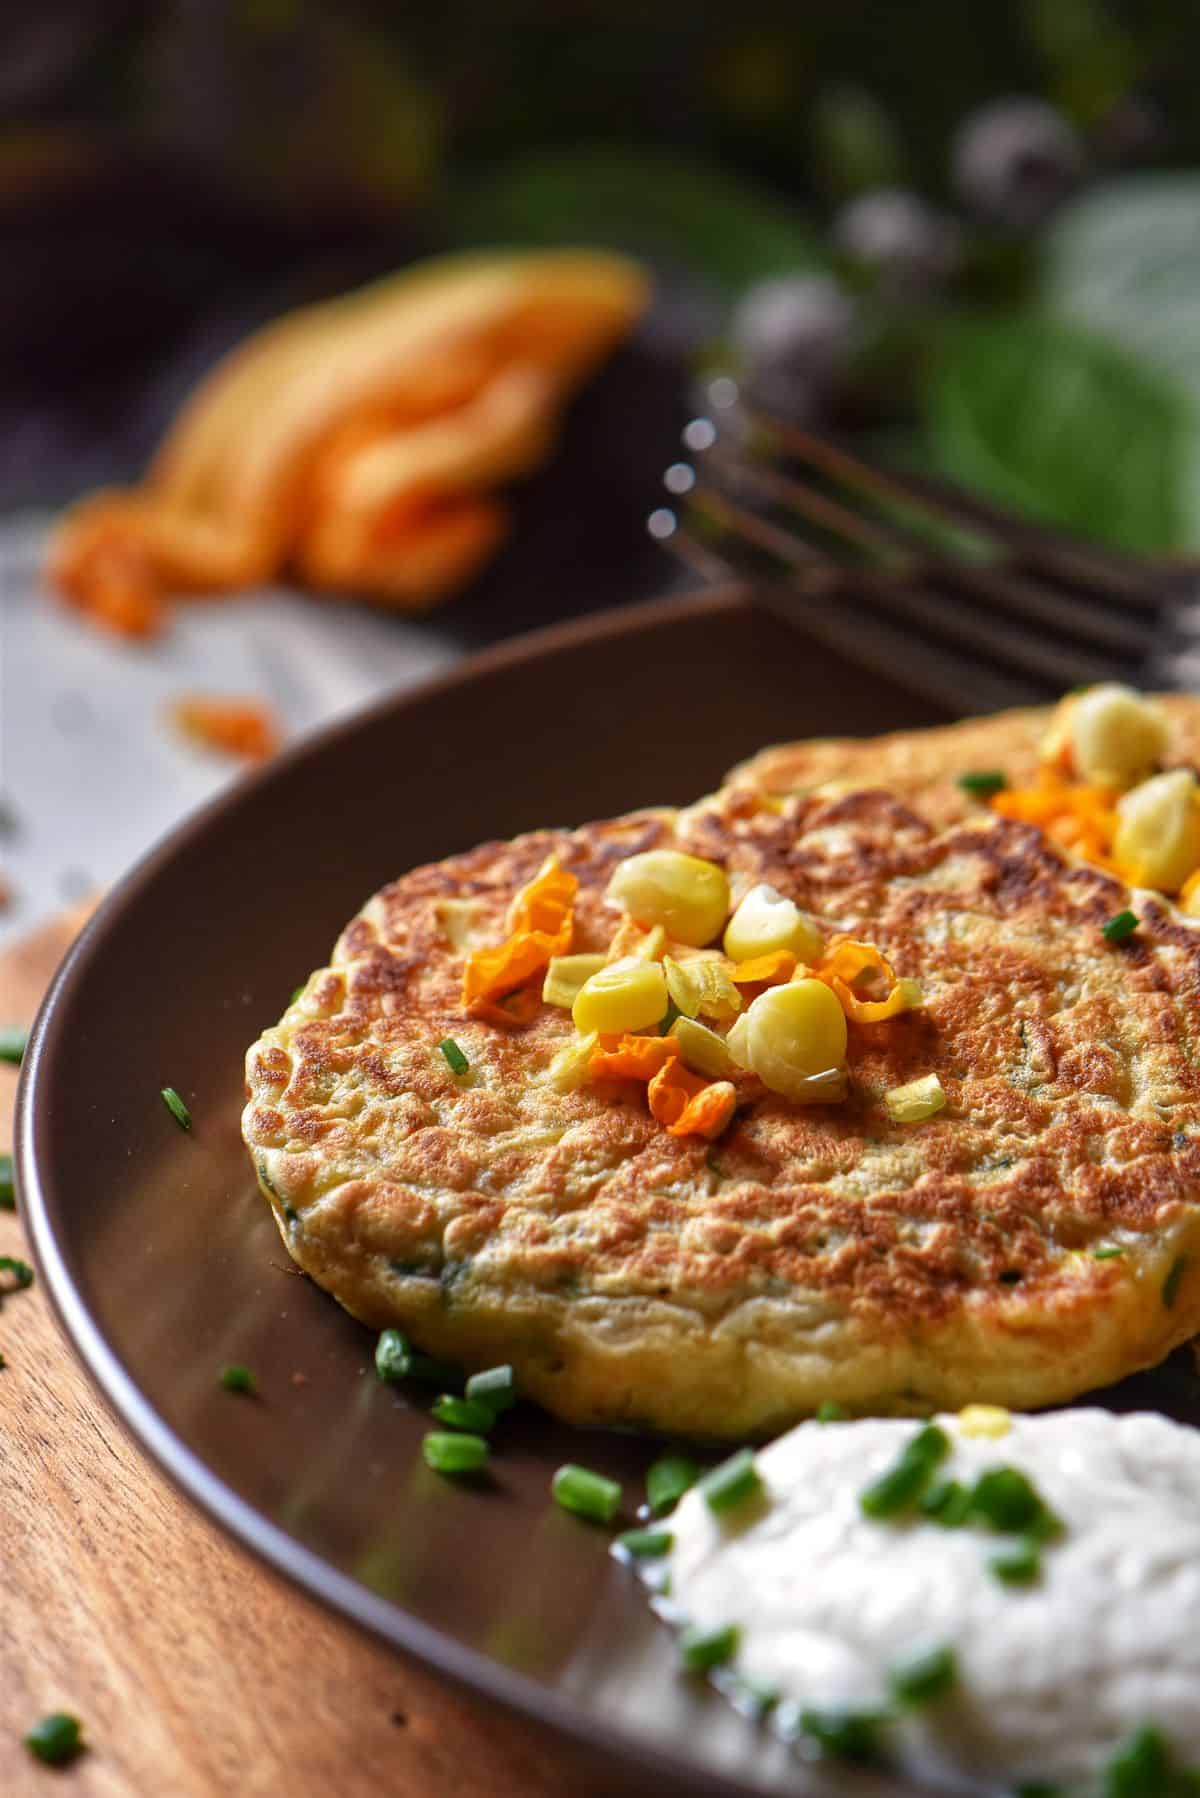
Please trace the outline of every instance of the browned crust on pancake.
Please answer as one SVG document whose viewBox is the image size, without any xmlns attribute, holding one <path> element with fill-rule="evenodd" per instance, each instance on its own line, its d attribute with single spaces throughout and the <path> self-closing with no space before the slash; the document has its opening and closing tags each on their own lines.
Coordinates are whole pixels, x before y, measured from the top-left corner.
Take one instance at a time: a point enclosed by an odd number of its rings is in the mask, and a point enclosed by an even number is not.
<svg viewBox="0 0 1200 1798">
<path fill-rule="evenodd" d="M 487 846 L 395 881 L 345 930 L 330 967 L 249 1054 L 245 1133 L 292 1255 L 367 1323 L 408 1326 L 425 1347 L 475 1365 L 512 1358 L 525 1389 L 567 1417 L 728 1435 L 772 1430 L 830 1397 L 859 1409 L 915 1409 L 985 1399 L 1018 1406 L 1059 1400 L 1157 1359 L 1200 1324 L 1200 1076 L 1195 1063 L 1200 936 L 1163 905 L 1145 902 L 1139 935 L 1116 949 L 1099 932 L 1127 895 L 1109 875 L 1066 864 L 1031 827 L 976 815 L 940 834 L 895 798 L 880 792 L 790 799 L 774 810 L 735 790 L 680 815 L 650 814 Z M 851 1095 L 846 1105 L 803 1108 L 766 1093 L 746 1105 L 719 1144 L 670 1137 L 648 1118 L 643 1090 L 626 1081 L 560 1096 L 540 1076 L 572 1030 L 568 1014 L 548 1007 L 526 1031 L 508 1032 L 464 1019 L 458 999 L 463 955 L 448 944 L 443 903 L 471 903 L 480 940 L 499 940 L 511 895 L 553 851 L 580 877 L 576 948 L 604 947 L 616 922 L 601 896 L 615 860 L 668 841 L 725 864 L 737 891 L 766 878 L 833 928 L 867 936 L 927 987 L 926 1011 L 851 1031 Z M 919 1128 L 891 1124 L 882 1097 L 887 1087 L 936 1069 L 949 1097 L 946 1113 Z M 473 1073 L 457 1083 L 435 1048 L 449 1034 L 464 1046 Z M 1181 1255 L 1187 1260 L 1173 1306 L 1161 1299 L 1167 1272 Z M 1123 1257 L 1096 1262 L 1090 1249 L 1117 1239 Z"/>
</svg>

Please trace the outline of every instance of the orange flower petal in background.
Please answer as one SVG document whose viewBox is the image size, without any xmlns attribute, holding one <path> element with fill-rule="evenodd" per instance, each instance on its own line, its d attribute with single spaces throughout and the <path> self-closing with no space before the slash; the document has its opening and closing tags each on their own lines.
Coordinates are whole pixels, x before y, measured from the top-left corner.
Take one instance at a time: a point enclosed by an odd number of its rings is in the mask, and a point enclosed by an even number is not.
<svg viewBox="0 0 1200 1798">
<path fill-rule="evenodd" d="M 265 760 L 279 748 L 280 732 L 271 708 L 260 702 L 187 695 L 178 700 L 170 711 L 173 722 L 189 738 L 217 751 L 251 761 Z"/>
</svg>

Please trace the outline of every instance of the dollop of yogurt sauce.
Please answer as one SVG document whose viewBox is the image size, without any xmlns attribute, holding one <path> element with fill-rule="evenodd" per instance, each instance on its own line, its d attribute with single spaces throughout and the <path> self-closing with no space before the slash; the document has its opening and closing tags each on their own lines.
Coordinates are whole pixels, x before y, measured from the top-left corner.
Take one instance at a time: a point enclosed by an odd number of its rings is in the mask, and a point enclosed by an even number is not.
<svg viewBox="0 0 1200 1798">
<path fill-rule="evenodd" d="M 1021 1469 L 1064 1527 L 1042 1550 L 1040 1577 L 1028 1585 L 1005 1584 L 989 1567 L 1001 1538 L 969 1523 L 948 1529 L 912 1511 L 877 1521 L 863 1514 L 859 1495 L 896 1462 L 921 1426 L 901 1419 L 803 1424 L 756 1455 L 762 1493 L 718 1517 L 697 1488 L 687 1493 L 668 1522 L 674 1545 L 665 1561 L 645 1570 L 652 1585 L 668 1575 L 669 1615 L 705 1631 L 738 1626 L 738 1646 L 728 1672 L 797 1706 L 889 1714 L 880 1742 L 892 1766 L 932 1789 L 999 1798 L 1030 1782 L 1096 1790 L 1111 1760 L 1148 1724 L 1166 1737 L 1176 1767 L 1200 1766 L 1200 1435 L 1159 1416 L 1083 1409 L 1000 1420 L 1001 1434 L 974 1434 L 969 1414 L 937 1418 L 951 1445 L 936 1475 L 972 1485 L 988 1468 Z M 955 1680 L 939 1697 L 914 1709 L 895 1705 L 893 1671 L 920 1653 L 945 1647 L 954 1651 Z"/>
</svg>

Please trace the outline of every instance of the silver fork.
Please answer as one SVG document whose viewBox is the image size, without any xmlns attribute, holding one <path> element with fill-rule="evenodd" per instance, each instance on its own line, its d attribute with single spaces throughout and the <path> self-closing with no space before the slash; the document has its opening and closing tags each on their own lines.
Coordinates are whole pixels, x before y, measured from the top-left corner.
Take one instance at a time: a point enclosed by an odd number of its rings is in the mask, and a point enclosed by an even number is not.
<svg viewBox="0 0 1200 1798">
<path fill-rule="evenodd" d="M 705 581 L 747 580 L 754 601 L 831 644 L 843 654 L 943 703 L 971 711 L 1039 701 L 1081 683 L 1120 678 L 1142 688 L 1200 690 L 1200 605 L 1195 561 L 1151 561 L 1079 543 L 1056 531 L 1016 518 L 950 485 L 886 471 L 836 443 L 757 409 L 727 375 L 708 385 L 706 409 L 683 432 L 686 459 L 672 464 L 663 477 L 670 503 L 657 507 L 647 522 L 651 535 Z"/>
</svg>

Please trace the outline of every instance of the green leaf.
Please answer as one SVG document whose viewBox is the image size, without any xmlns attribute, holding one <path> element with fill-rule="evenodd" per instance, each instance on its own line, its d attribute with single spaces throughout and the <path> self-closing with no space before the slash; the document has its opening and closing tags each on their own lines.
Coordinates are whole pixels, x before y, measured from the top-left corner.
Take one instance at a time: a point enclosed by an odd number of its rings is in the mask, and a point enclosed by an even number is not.
<svg viewBox="0 0 1200 1798">
<path fill-rule="evenodd" d="M 1041 253 L 1039 290 L 1042 306 L 1058 318 L 1076 323 L 1121 345 L 1149 367 L 1183 386 L 1200 402 L 1200 175 L 1189 173 L 1133 175 L 1095 189 L 1060 212 L 1047 232 Z"/>
<path fill-rule="evenodd" d="M 927 394 L 929 436 L 941 471 L 999 502 L 1036 518 L 1131 551 L 1160 552 L 1189 541 L 1187 510 L 1196 437 L 1192 408 L 1152 371 L 1111 343 L 1050 319 L 1026 318 L 961 320 L 948 327 L 935 352 Z"/>
<path fill-rule="evenodd" d="M 792 205 L 705 162 L 667 151 L 595 146 L 575 150 L 520 156 L 453 196 L 449 218 L 456 237 L 461 243 L 542 246 L 573 244 L 613 248 L 675 262 L 731 291 L 762 277 L 825 264 L 817 233 Z"/>
</svg>

